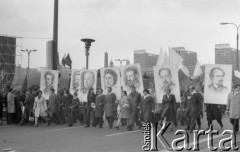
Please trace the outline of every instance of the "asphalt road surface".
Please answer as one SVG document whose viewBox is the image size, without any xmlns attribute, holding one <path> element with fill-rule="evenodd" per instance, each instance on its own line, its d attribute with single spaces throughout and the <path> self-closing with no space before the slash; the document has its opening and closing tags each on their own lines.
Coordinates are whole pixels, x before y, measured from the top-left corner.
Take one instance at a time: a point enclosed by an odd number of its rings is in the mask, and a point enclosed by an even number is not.
<svg viewBox="0 0 240 152">
<path fill-rule="evenodd" d="M 58 125 L 52 124 L 48 128 L 45 123 L 41 123 L 37 128 L 29 125 L 23 126 L 11 125 L 13 126 L 5 126 L 7 125 L 0 126 L 0 152 L 4 149 L 9 148 L 16 152 L 142 152 L 143 133 L 135 127 L 133 131 L 127 131 L 126 127 L 120 127 L 120 130 L 112 129 L 107 128 L 106 124 L 101 128 L 86 128 L 77 123 L 72 127 L 67 127 L 67 125 Z M 199 141 L 199 145 L 200 151 L 210 151 L 208 148 L 208 144 L 207 135 L 201 135 Z M 170 144 L 175 139 L 180 136 L 175 135 L 173 131 L 167 131 L 164 136 Z M 219 130 L 219 135 L 215 135 L 213 141 L 214 145 L 218 147 L 219 141 L 225 137 L 230 137 L 221 135 L 222 131 L 223 130 Z M 225 115 L 223 118 L 224 129 L 232 129 L 227 117 Z M 159 152 L 164 152 L 169 151 L 164 148 L 159 141 L 157 144 Z M 207 125 L 206 118 L 202 119 L 202 129 L 206 129 Z M 193 140 L 193 134 L 189 133 L 190 145 L 194 145 Z M 214 120 L 214 129 L 220 129 L 220 127 Z M 184 125 L 177 128 L 180 129 L 185 129 Z M 239 136 L 237 141 L 240 141 Z M 179 143 L 180 146 L 184 143 Z"/>
</svg>

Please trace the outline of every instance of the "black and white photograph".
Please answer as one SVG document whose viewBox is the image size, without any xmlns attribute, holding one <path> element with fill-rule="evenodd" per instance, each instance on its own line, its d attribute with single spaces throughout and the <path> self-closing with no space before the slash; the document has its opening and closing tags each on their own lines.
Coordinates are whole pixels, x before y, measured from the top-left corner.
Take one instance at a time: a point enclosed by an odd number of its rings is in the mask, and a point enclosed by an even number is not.
<svg viewBox="0 0 240 152">
<path fill-rule="evenodd" d="M 110 87 L 111 87 L 113 94 L 114 92 L 118 100 L 122 99 L 121 98 L 121 82 L 120 71 L 119 67 L 114 67 L 116 68 L 106 68 L 100 69 L 101 79 L 101 85 L 103 89 L 103 93 L 106 94 L 108 93 L 107 88 Z"/>
<path fill-rule="evenodd" d="M 171 94 L 175 95 L 176 100 L 177 102 L 181 102 L 180 95 L 179 84 L 178 75 L 178 71 L 177 66 L 173 66 L 175 65 L 171 66 L 157 66 L 153 67 L 154 73 L 155 87 L 157 99 L 157 103 L 162 103 L 163 97 L 166 93 L 166 91 L 167 89 L 171 91 Z"/>
<path fill-rule="evenodd" d="M 232 90 L 232 65 L 222 65 L 216 64 L 214 65 L 206 65 L 205 70 L 205 82 L 204 91 L 205 103 L 218 104 L 226 105 L 228 100 L 228 95 Z"/>
<path fill-rule="evenodd" d="M 141 69 L 140 64 L 135 64 L 131 65 L 123 66 L 119 69 L 121 69 L 121 84 L 123 88 L 123 90 L 127 91 L 128 95 L 132 90 L 132 86 L 134 86 L 137 92 L 138 91 L 140 93 L 144 92 L 143 91 L 143 85 Z"/>
<path fill-rule="evenodd" d="M 0 148 L 0 152 L 133 152 L 156 151 L 160 152 L 177 151 L 239 151 L 240 143 L 240 56 L 239 49 L 240 9 L 240 0 L 0 0 Z M 217 132 L 211 139 L 209 133 Z M 196 134 L 200 135 L 198 139 Z"/>
<path fill-rule="evenodd" d="M 52 70 L 42 70 L 41 73 L 41 75 L 40 88 L 42 92 L 42 96 L 46 98 L 48 101 L 50 94 L 51 96 L 51 91 L 52 87 L 55 91 L 53 92 L 57 93 L 58 87 L 58 71 Z"/>
</svg>

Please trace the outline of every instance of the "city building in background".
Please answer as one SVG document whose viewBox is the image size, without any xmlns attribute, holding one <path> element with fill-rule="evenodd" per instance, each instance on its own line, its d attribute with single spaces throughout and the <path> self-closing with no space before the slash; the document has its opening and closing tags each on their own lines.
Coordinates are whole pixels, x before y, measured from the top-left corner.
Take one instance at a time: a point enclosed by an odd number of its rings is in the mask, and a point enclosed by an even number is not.
<svg viewBox="0 0 240 152">
<path fill-rule="evenodd" d="M 184 49 L 186 48 L 182 47 L 172 47 L 171 50 L 175 50 L 183 59 L 183 65 L 187 67 L 190 73 L 190 75 L 193 74 L 197 60 L 197 53 L 195 52 L 189 51 Z"/>
<path fill-rule="evenodd" d="M 222 44 L 216 44 L 215 47 L 215 64 L 230 64 L 232 65 L 234 70 L 237 69 L 236 62 L 236 50 L 237 49 L 231 48 L 229 43 L 224 43 Z"/>
<path fill-rule="evenodd" d="M 158 55 L 156 54 L 147 53 L 145 50 L 135 50 L 134 53 L 134 64 L 139 63 L 140 63 L 141 68 L 142 72 L 143 75 L 147 77 L 147 76 L 149 77 L 153 77 L 153 66 L 157 66 L 156 65 L 158 59 Z"/>
</svg>

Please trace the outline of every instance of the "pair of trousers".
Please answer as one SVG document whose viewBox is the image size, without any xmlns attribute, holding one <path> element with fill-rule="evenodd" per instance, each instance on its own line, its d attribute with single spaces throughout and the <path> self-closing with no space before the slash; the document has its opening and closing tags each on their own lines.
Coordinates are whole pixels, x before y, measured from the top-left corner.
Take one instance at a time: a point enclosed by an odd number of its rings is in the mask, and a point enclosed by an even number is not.
<svg viewBox="0 0 240 152">
<path fill-rule="evenodd" d="M 60 108 L 59 112 L 60 122 L 65 123 L 66 122 L 65 117 L 65 113 L 63 109 L 64 108 Z"/>
<path fill-rule="evenodd" d="M 25 109 L 23 114 L 22 115 L 21 122 L 19 123 L 23 124 L 28 122 L 29 120 L 30 111 L 30 107 L 29 106 L 25 106 Z"/>
<path fill-rule="evenodd" d="M 3 116 L 3 106 L 1 102 L 0 104 L 0 122 L 2 120 Z"/>
<path fill-rule="evenodd" d="M 58 125 L 60 122 L 60 116 L 58 112 L 55 113 L 54 112 L 50 118 L 48 123 L 50 124 L 51 122 L 55 120 Z"/>
<path fill-rule="evenodd" d="M 67 120 L 68 125 L 71 125 L 72 124 L 71 115 L 71 109 L 70 108 L 66 110 L 65 111 L 65 120 Z"/>
<path fill-rule="evenodd" d="M 135 122 L 137 126 L 141 126 L 141 123 L 139 122 L 138 115 L 138 110 L 134 110 L 136 111 L 133 111 L 130 117 L 130 118 L 129 122 L 130 120 L 128 127 L 133 127 L 134 126 L 134 122 Z"/>
<path fill-rule="evenodd" d="M 199 111 L 193 111 L 195 112 L 190 112 L 189 115 L 189 121 L 187 127 L 189 129 L 192 131 L 193 130 L 195 130 L 196 122 L 198 118 L 199 118 L 198 122 L 200 119 L 200 115 Z"/>
<path fill-rule="evenodd" d="M 230 118 L 230 122 L 233 126 L 233 130 L 234 132 L 238 132 L 239 130 L 239 119 L 236 119 Z"/>
<path fill-rule="evenodd" d="M 81 114 L 79 114 L 79 110 L 74 110 L 73 112 L 72 110 L 71 117 L 71 121 L 75 123 L 78 119 L 79 121 L 83 126 L 84 118 L 83 120 L 83 115 Z"/>
<path fill-rule="evenodd" d="M 215 120 L 218 122 L 221 127 L 223 127 L 222 120 L 220 119 Z M 211 124 L 212 126 L 212 120 L 208 120 L 208 126 L 209 128 Z"/>
<path fill-rule="evenodd" d="M 91 117 L 93 120 L 92 125 L 95 126 L 95 112 L 93 108 L 92 107 L 88 107 L 87 110 L 86 124 L 88 127 L 90 124 Z"/>
<path fill-rule="evenodd" d="M 99 125 L 99 127 L 102 127 L 103 123 L 103 117 L 95 117 L 96 126 L 97 125 Z"/>
<path fill-rule="evenodd" d="M 106 117 L 106 118 L 108 122 L 109 128 L 112 128 L 114 120 L 114 117 L 113 116 L 110 116 Z"/>
</svg>

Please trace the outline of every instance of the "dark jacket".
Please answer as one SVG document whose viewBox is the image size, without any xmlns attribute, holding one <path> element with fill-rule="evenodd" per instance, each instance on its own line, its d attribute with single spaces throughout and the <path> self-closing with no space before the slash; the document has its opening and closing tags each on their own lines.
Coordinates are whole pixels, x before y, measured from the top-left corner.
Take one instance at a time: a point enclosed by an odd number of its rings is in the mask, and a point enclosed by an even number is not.
<svg viewBox="0 0 240 152">
<path fill-rule="evenodd" d="M 91 104 L 94 103 L 95 103 L 96 95 L 93 93 L 92 95 L 88 94 L 87 97 L 87 107 L 91 107 Z"/>
<path fill-rule="evenodd" d="M 67 95 L 63 95 L 62 99 L 63 103 L 63 107 L 65 111 L 68 110 L 70 110 L 72 103 L 73 96 L 69 94 Z"/>
<path fill-rule="evenodd" d="M 176 102 L 175 95 L 171 94 L 168 96 L 165 94 L 164 96 L 163 94 L 162 105 L 162 109 L 161 118 L 166 117 L 167 117 L 167 121 L 175 121 L 176 119 L 177 106 Z"/>
<path fill-rule="evenodd" d="M 153 120 L 153 116 L 154 104 L 154 100 L 150 95 L 144 98 L 143 96 L 140 104 L 140 106 L 144 121 L 147 122 L 152 122 Z"/>
<path fill-rule="evenodd" d="M 192 94 L 186 93 L 185 96 L 185 100 L 184 104 L 183 102 L 184 106 L 182 106 L 190 112 L 190 116 L 191 115 L 194 113 L 199 113 L 199 115 L 201 111 L 202 113 L 202 95 L 200 93 L 196 93 Z"/>
<path fill-rule="evenodd" d="M 111 94 L 106 94 L 104 100 L 104 105 L 105 115 L 106 117 L 110 117 L 114 116 L 115 105 L 116 97 L 115 93 L 109 93 Z"/>
<path fill-rule="evenodd" d="M 104 103 L 105 95 L 99 95 L 101 96 L 97 95 L 96 97 L 96 101 L 95 105 L 96 103 L 95 108 L 95 117 L 102 117 L 104 112 Z"/>
<path fill-rule="evenodd" d="M 138 110 L 140 102 L 141 102 L 141 94 L 137 92 L 131 92 L 129 95 L 130 110 L 132 112 L 136 112 Z"/>
<path fill-rule="evenodd" d="M 59 108 L 59 104 L 58 99 L 56 94 L 53 94 L 49 96 L 49 101 L 48 110 L 52 111 L 50 112 L 54 114 L 57 113 L 57 112 Z"/>
<path fill-rule="evenodd" d="M 208 121 L 217 120 L 221 120 L 222 118 L 222 114 L 220 110 L 221 109 L 219 109 L 217 104 L 205 104 L 206 108 L 207 115 L 207 119 Z"/>
<path fill-rule="evenodd" d="M 80 102 L 79 98 L 74 98 L 72 101 L 72 111 L 78 111 L 79 109 Z"/>
</svg>

